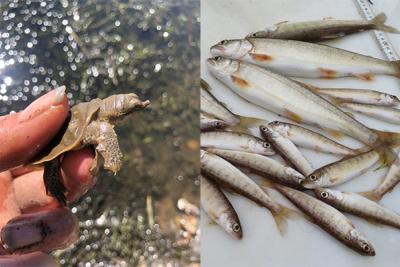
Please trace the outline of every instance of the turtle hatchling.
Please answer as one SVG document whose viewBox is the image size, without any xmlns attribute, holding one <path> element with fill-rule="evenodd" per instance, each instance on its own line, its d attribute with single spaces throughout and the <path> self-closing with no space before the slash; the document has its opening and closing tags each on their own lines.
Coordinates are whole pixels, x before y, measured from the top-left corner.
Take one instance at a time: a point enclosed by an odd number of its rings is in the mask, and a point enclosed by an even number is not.
<svg viewBox="0 0 400 267">
<path fill-rule="evenodd" d="M 94 99 L 89 102 L 80 103 L 72 107 L 70 111 L 70 118 L 63 130 L 59 133 L 58 140 L 48 148 L 45 153 L 41 153 L 40 158 L 35 160 L 33 164 L 44 164 L 44 182 L 47 194 L 51 195 L 66 206 L 65 188 L 60 178 L 60 167 L 62 159 L 62 155 L 67 152 L 77 150 L 87 146 L 93 146 L 95 149 L 95 158 L 91 167 L 90 171 L 93 175 L 97 175 L 100 159 L 103 164 L 104 168 L 111 171 L 115 174 L 119 171 L 121 164 L 122 154 L 119 147 L 117 135 L 114 129 L 114 124 L 120 119 L 138 109 L 142 109 L 150 104 L 148 100 L 142 102 L 136 94 L 131 93 L 129 94 L 123 94 L 113 95 L 103 99 Z"/>
</svg>

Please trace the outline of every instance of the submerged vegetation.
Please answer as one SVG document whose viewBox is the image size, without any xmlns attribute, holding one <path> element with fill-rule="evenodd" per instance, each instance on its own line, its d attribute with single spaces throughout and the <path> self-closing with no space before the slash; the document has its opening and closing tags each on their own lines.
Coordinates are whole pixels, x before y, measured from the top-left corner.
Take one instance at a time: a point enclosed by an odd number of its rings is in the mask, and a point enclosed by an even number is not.
<svg viewBox="0 0 400 267">
<path fill-rule="evenodd" d="M 123 266 L 161 264 L 172 263 L 185 266 L 199 262 L 196 235 L 197 215 L 186 214 L 177 209 L 177 201 L 184 198 L 198 206 L 199 189 L 197 177 L 198 169 L 198 102 L 199 52 L 199 0 L 97 0 L 23 1 L 11 0 L 0 2 L 0 115 L 21 110 L 39 96 L 60 85 L 66 85 L 71 105 L 98 97 L 102 98 L 112 94 L 133 92 L 152 102 L 150 107 L 127 118 L 116 129 L 124 156 L 124 164 L 117 177 L 102 171 L 96 187 L 71 208 L 81 221 L 81 237 L 73 246 L 56 254 L 63 266 Z"/>
</svg>

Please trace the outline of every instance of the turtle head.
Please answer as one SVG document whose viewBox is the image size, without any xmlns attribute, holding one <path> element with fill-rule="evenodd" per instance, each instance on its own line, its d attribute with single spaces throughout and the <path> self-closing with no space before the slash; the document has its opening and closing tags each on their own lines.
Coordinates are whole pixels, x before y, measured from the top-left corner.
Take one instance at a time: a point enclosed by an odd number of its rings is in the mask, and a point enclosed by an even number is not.
<svg viewBox="0 0 400 267">
<path fill-rule="evenodd" d="M 136 94 L 131 93 L 129 94 L 121 94 L 113 95 L 102 100 L 102 103 L 100 107 L 100 111 L 99 115 L 101 117 L 113 120 L 124 116 L 131 113 L 135 110 L 144 108 L 150 104 L 150 100 L 141 101 Z"/>
</svg>

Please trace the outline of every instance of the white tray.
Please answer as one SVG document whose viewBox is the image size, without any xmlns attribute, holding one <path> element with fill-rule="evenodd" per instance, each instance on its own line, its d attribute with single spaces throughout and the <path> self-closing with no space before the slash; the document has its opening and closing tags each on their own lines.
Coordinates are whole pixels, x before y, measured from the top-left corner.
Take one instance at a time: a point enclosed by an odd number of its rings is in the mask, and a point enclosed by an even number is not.
<svg viewBox="0 0 400 267">
<path fill-rule="evenodd" d="M 350 266 L 354 267 L 363 266 L 400 266 L 400 231 L 390 227 L 374 225 L 358 217 L 347 215 L 375 247 L 376 257 L 366 257 L 358 254 L 342 244 L 318 227 L 302 219 L 289 222 L 287 235 L 283 237 L 279 234 L 269 211 L 240 196 L 227 194 L 240 218 L 244 235 L 243 239 L 239 241 L 232 238 L 216 225 L 211 223 L 207 215 L 203 211 L 201 219 L 201 265 L 205 267 L 222 266 L 268 266 L 279 267 Z M 251 105 L 233 93 L 206 70 L 205 59 L 210 57 L 209 47 L 222 39 L 242 38 L 250 32 L 261 29 L 281 21 L 297 21 L 319 19 L 326 17 L 333 17 L 337 19 L 362 19 L 354 0 L 341 0 L 303 1 L 297 0 L 234 0 L 202 0 L 201 11 L 201 76 L 212 86 L 214 95 L 229 106 L 234 113 L 270 120 L 285 120 L 272 113 Z M 372 82 L 366 82 L 351 78 L 329 80 L 317 79 L 308 81 L 312 84 L 323 87 L 347 87 L 383 90 L 389 93 L 400 95 L 400 80 L 385 76 L 379 76 Z M 366 32 L 327 42 L 334 46 L 384 59 L 384 55 L 379 49 L 372 32 Z M 382 176 L 387 172 L 388 168 L 378 171 L 371 171 L 337 188 L 356 192 L 369 190 L 378 185 Z M 400 0 L 373 0 L 375 12 L 385 12 L 388 17 L 387 24 L 400 29 Z M 340 158 L 310 151 L 302 150 L 316 168 Z M 400 125 L 387 124 L 359 115 L 355 117 L 370 127 L 382 130 L 400 131 Z M 400 214 L 400 185 L 393 192 L 385 196 L 381 203 Z M 388 37 L 400 53 L 400 36 L 392 34 Z M 276 192 L 272 192 L 277 201 L 292 207 L 290 203 Z M 354 147 L 356 142 L 347 138 L 339 141 Z M 253 132 L 258 135 L 258 128 Z"/>
</svg>

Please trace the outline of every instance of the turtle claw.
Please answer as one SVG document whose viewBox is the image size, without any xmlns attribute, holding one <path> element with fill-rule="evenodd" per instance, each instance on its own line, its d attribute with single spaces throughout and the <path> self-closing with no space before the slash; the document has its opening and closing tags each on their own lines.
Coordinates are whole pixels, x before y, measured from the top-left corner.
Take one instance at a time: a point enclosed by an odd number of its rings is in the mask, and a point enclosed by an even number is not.
<svg viewBox="0 0 400 267">
<path fill-rule="evenodd" d="M 55 159 L 47 162 L 45 162 L 44 171 L 44 175 L 43 175 L 46 192 L 46 194 L 51 196 L 55 198 L 62 204 L 66 207 L 66 199 L 65 195 L 66 189 L 60 179 L 60 163 L 58 158 Z"/>
</svg>

